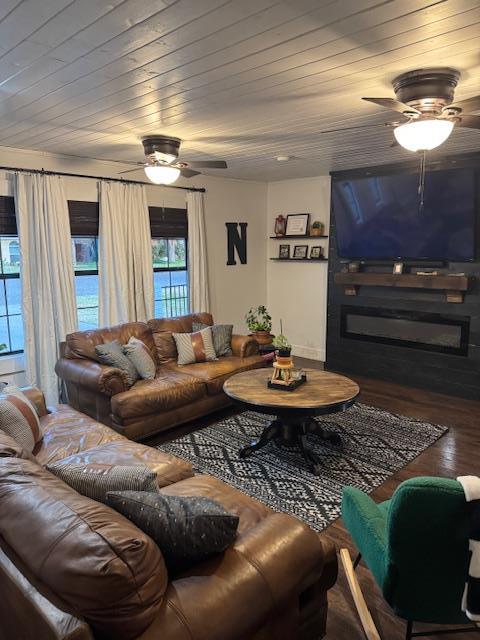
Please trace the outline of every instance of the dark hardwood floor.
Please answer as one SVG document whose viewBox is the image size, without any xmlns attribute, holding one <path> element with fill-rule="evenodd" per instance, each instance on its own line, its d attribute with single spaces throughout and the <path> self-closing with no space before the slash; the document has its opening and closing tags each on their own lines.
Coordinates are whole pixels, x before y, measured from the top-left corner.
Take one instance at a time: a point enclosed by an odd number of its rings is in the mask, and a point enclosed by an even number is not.
<svg viewBox="0 0 480 640">
<path fill-rule="evenodd" d="M 435 475 L 454 478 L 459 475 L 479 474 L 480 432 L 480 401 L 470 401 L 400 385 L 352 375 L 361 387 L 360 402 L 419 419 L 448 426 L 449 431 L 413 461 L 390 478 L 371 494 L 374 499 L 381 501 L 389 497 L 400 482 L 409 478 L 422 475 Z M 329 611 L 326 637 L 330 640 L 364 640 L 364 636 L 356 615 L 343 572 L 340 565 L 337 584 L 329 593 Z M 357 569 L 359 580 L 371 613 L 383 640 L 402 640 L 405 636 L 405 623 L 394 615 L 384 601 L 368 569 L 361 563 Z M 352 557 L 356 554 L 356 550 L 340 518 L 321 533 L 330 539 L 338 548 L 347 546 Z M 440 636 L 446 640 L 472 640 L 477 634 L 448 634 Z M 299 366 L 321 368 L 321 363 L 295 358 Z M 219 419 L 217 414 L 205 420 L 204 426 Z M 433 629 L 435 625 L 418 625 L 415 630 Z M 428 635 L 425 640 L 433 640 L 439 636 Z M 193 428 L 187 425 L 183 430 L 186 434 Z"/>
</svg>

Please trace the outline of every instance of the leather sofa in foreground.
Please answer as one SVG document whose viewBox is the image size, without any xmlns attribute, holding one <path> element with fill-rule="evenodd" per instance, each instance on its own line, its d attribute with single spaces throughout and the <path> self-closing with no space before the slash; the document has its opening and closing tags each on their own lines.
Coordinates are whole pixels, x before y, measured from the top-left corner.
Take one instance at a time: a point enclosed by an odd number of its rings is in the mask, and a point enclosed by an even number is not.
<svg viewBox="0 0 480 640">
<path fill-rule="evenodd" d="M 327 612 L 327 591 L 336 581 L 337 562 L 333 546 L 297 519 L 271 510 L 213 477 L 194 475 L 189 463 L 128 439 L 65 404 L 47 412 L 42 393 L 34 389 L 25 390 L 40 416 L 44 437 L 31 456 L 0 430 L 0 640 L 312 640 L 324 637 Z M 44 464 L 68 458 L 72 462 L 144 464 L 156 471 L 161 491 L 171 495 L 211 497 L 240 518 L 237 539 L 226 551 L 177 575 L 167 575 L 161 552 L 153 541 L 128 520 L 105 505 L 82 496 L 44 468 Z"/>
<path fill-rule="evenodd" d="M 249 336 L 234 335 L 232 339 L 232 356 L 221 357 L 216 361 L 180 366 L 176 365 L 177 353 L 172 333 L 192 332 L 192 322 L 213 325 L 213 318 L 208 312 L 173 318 L 153 319 L 147 323 L 135 322 L 102 329 L 68 334 L 62 348 L 62 356 L 56 364 L 56 374 L 65 381 L 68 401 L 71 406 L 104 423 L 131 439 L 140 440 L 198 418 L 232 404 L 223 391 L 223 384 L 227 378 L 236 373 L 264 366 L 264 362 L 258 352 L 258 343 Z M 116 368 L 101 364 L 95 350 L 95 346 L 116 340 L 125 345 L 132 336 L 142 340 L 156 359 L 157 370 L 155 380 L 139 380 L 130 388 L 123 372 Z"/>
</svg>

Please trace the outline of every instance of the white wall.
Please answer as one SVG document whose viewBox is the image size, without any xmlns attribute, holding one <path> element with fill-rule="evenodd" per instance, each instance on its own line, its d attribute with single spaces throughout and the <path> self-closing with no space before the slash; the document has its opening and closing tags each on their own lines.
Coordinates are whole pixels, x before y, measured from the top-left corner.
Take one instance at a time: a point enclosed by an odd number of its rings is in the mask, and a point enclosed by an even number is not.
<svg viewBox="0 0 480 640">
<path fill-rule="evenodd" d="M 266 296 L 266 265 L 265 216 L 267 201 L 267 184 L 262 183 L 203 176 L 198 176 L 187 181 L 179 181 L 178 185 L 205 187 L 207 191 L 205 197 L 208 261 L 208 266 L 211 292 L 212 312 L 216 321 L 234 323 L 236 332 L 245 333 L 244 315 L 250 306 L 264 303 Z M 39 169 L 95 175 L 101 177 L 119 177 L 117 172 L 125 167 L 103 161 L 91 161 L 87 159 L 0 147 L 0 166 Z M 246 265 L 227 266 L 226 222 L 247 222 L 248 253 Z M 186 191 L 148 185 L 147 190 L 148 204 L 158 206 L 185 207 Z M 97 201 L 97 184 L 95 179 L 65 178 L 67 198 L 74 200 Z M 22 358 L 6 356 L 0 359 L 0 379 L 25 384 Z M 0 170 L 0 195 L 12 195 L 11 173 Z M 140 172 L 125 176 L 143 180 Z"/>
<path fill-rule="evenodd" d="M 294 355 L 325 361 L 326 355 L 326 326 L 328 262 L 313 263 L 301 262 L 297 264 L 290 262 L 283 263 L 267 260 L 267 306 L 274 320 L 273 333 L 280 332 L 279 319 L 282 319 L 284 333 L 292 344 Z M 328 235 L 330 211 L 330 176 L 318 177 L 268 183 L 266 237 L 273 235 L 275 218 L 278 214 L 299 213 L 311 213 L 311 221 L 318 220 L 323 221 Z M 322 245 L 328 256 L 328 239 L 310 239 L 306 241 L 298 240 L 284 241 L 291 245 L 291 256 L 295 244 L 308 244 L 310 250 L 311 245 Z M 268 240 L 268 257 L 278 257 L 279 245 L 283 243 L 277 240 Z"/>
</svg>

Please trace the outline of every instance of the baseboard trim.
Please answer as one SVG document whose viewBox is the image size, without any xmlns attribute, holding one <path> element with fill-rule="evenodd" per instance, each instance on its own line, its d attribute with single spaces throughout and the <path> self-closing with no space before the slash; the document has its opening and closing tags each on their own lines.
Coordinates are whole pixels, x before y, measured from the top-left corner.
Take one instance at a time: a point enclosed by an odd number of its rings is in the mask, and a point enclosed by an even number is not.
<svg viewBox="0 0 480 640">
<path fill-rule="evenodd" d="M 326 354 L 325 349 L 321 349 L 309 347 L 298 345 L 292 345 L 292 355 L 304 358 L 321 361 L 325 361 Z"/>
</svg>

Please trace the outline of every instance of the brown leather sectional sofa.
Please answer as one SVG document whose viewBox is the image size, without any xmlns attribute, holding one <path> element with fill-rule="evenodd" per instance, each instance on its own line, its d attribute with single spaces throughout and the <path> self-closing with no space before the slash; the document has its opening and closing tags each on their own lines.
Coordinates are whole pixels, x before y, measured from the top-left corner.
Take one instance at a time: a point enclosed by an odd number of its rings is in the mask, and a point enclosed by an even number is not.
<svg viewBox="0 0 480 640">
<path fill-rule="evenodd" d="M 65 404 L 48 413 L 40 391 L 32 389 L 26 391 L 40 416 L 44 437 L 32 456 L 0 431 L 0 640 L 278 640 L 313 640 L 324 636 L 327 611 L 327 590 L 335 583 L 337 567 L 334 547 L 297 519 L 273 511 L 214 478 L 194 474 L 189 464 L 157 450 L 131 441 Z M 160 551 L 153 541 L 125 518 L 108 507 L 80 495 L 44 468 L 45 463 L 67 458 L 71 461 L 141 463 L 155 469 L 162 492 L 172 495 L 212 497 L 241 518 L 236 542 L 226 551 L 178 575 L 167 575 Z"/>
<path fill-rule="evenodd" d="M 62 347 L 62 356 L 56 364 L 57 375 L 65 381 L 68 401 L 71 406 L 104 423 L 131 439 L 139 440 L 197 418 L 231 404 L 222 389 L 224 381 L 230 376 L 236 373 L 263 366 L 264 362 L 258 354 L 258 343 L 249 336 L 234 335 L 232 341 L 233 356 L 221 357 L 217 361 L 180 366 L 176 364 L 177 354 L 172 332 L 192 332 L 192 321 L 212 325 L 214 320 L 210 314 L 202 313 L 175 318 L 153 319 L 146 323 L 136 322 L 103 329 L 73 333 L 68 335 Z M 124 344 L 134 335 L 147 345 L 157 361 L 157 371 L 155 380 L 139 380 L 130 388 L 123 373 L 118 369 L 101 364 L 95 351 L 95 345 L 118 340 Z"/>
</svg>

